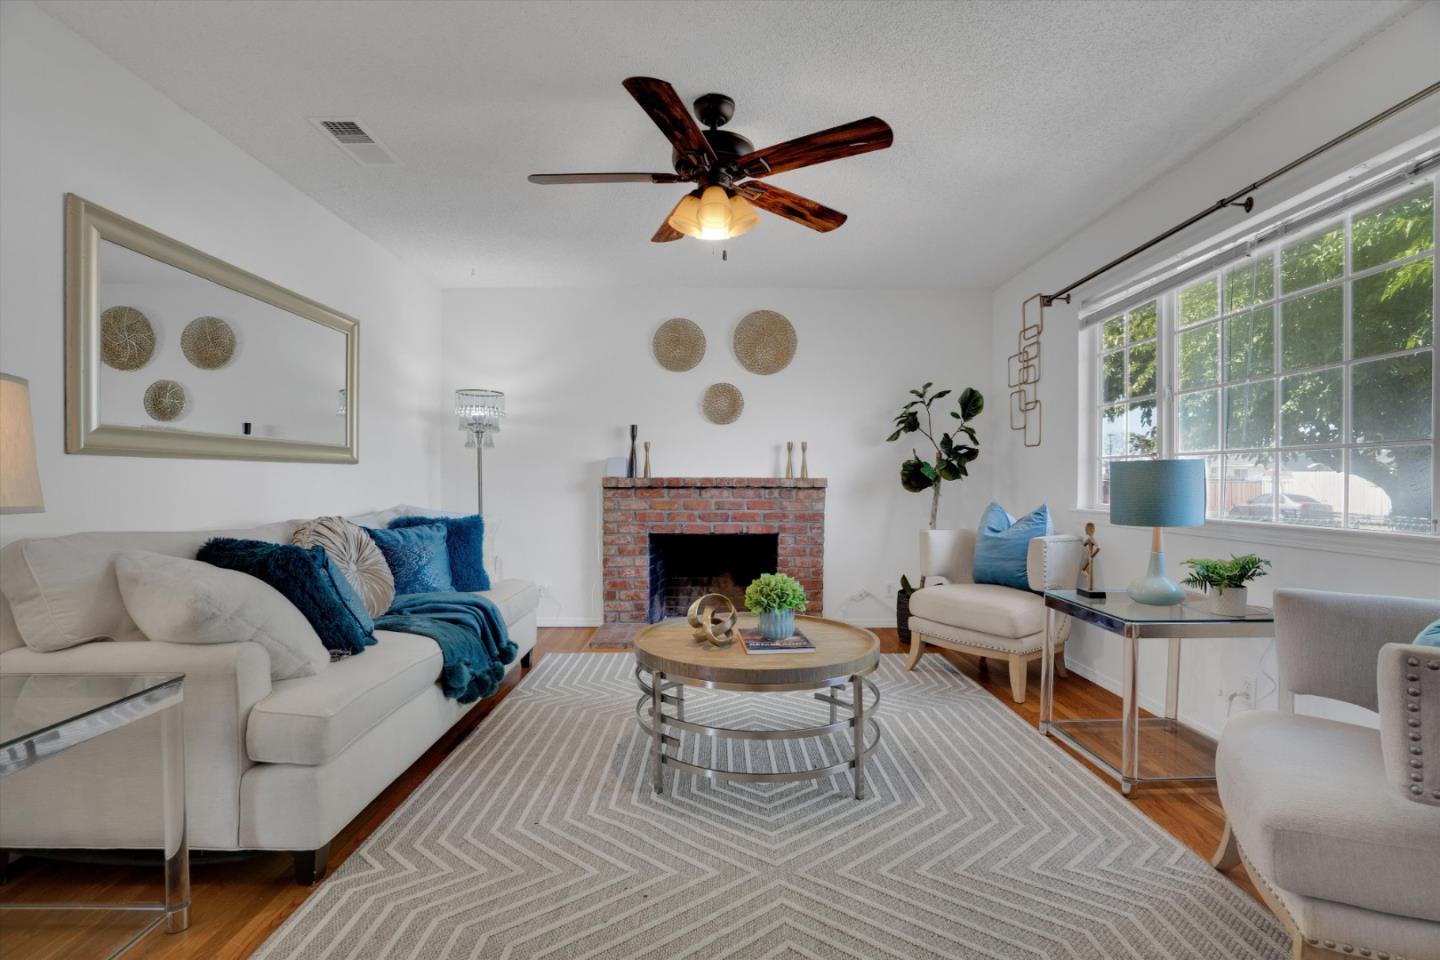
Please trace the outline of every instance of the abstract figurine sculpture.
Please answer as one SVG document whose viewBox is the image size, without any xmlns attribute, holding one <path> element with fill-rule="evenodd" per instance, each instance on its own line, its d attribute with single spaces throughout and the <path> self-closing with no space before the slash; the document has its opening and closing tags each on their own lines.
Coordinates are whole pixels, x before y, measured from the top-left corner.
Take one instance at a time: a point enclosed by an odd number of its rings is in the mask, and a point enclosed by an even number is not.
<svg viewBox="0 0 1440 960">
<path fill-rule="evenodd" d="M 724 595 L 712 593 L 700 597 L 688 608 L 687 619 L 694 631 L 693 638 L 698 643 L 708 643 L 717 647 L 729 647 L 737 638 L 738 613 L 732 600 Z"/>
<path fill-rule="evenodd" d="M 1092 521 L 1085 524 L 1085 536 L 1082 542 L 1083 560 L 1079 573 L 1077 593 L 1085 598 L 1104 600 L 1106 596 L 1105 591 L 1096 589 L 1097 577 L 1097 569 L 1095 559 L 1101 551 L 1095 538 L 1095 526 Z"/>
<path fill-rule="evenodd" d="M 786 441 L 786 460 L 785 479 L 794 479 L 794 466 L 793 461 L 794 441 Z"/>
<path fill-rule="evenodd" d="M 801 479 L 809 479 L 808 458 L 808 441 L 801 441 L 802 456 L 801 465 Z"/>
</svg>

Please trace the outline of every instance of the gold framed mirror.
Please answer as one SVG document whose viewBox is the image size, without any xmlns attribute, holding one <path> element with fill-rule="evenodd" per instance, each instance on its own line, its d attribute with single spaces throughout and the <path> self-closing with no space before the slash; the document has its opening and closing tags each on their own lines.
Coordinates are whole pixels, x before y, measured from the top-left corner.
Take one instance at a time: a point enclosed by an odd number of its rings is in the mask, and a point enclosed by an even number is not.
<svg viewBox="0 0 1440 960">
<path fill-rule="evenodd" d="M 134 456 L 358 463 L 358 321 L 72 194 L 65 197 L 66 453 Z"/>
</svg>

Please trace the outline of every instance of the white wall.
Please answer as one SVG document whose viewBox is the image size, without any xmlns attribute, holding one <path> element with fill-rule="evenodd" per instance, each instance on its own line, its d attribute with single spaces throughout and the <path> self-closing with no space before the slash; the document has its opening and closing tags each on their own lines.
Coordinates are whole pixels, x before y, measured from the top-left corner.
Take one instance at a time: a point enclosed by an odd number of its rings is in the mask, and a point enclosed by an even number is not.
<svg viewBox="0 0 1440 960">
<path fill-rule="evenodd" d="M 1440 48 L 1440 4 L 1426 4 L 1303 83 L 1182 166 L 1167 173 L 1000 286 L 994 293 L 992 368 L 999 372 L 1015 349 L 1020 303 L 1035 292 L 1051 292 L 1113 257 L 1434 81 L 1435 50 Z M 1012 433 L 998 439 L 996 481 L 1006 503 L 1024 507 L 1043 498 L 1055 509 L 1062 529 L 1078 530 L 1087 519 L 1100 524 L 1102 577 L 1114 589 L 1143 571 L 1149 531 L 1109 527 L 1102 516 L 1077 512 L 1080 433 L 1091 429 L 1087 411 L 1077 409 L 1080 346 L 1075 308 L 1058 304 L 1046 313 L 1041 394 L 1046 417 L 1043 446 L 1026 449 Z M 1254 550 L 1274 560 L 1273 573 L 1252 592 L 1252 602 L 1267 603 L 1274 587 L 1298 587 L 1440 597 L 1440 543 L 1402 556 L 1375 556 L 1353 551 L 1341 538 L 1303 546 L 1262 543 L 1212 525 L 1193 531 L 1167 531 L 1167 554 L 1173 568 L 1183 558 Z M 1264 641 L 1187 641 L 1182 678 L 1181 717 L 1214 735 L 1223 725 L 1228 703 L 1222 694 L 1260 676 Z M 1440 97 L 1391 120 L 1336 153 L 1317 160 L 1256 194 L 1258 216 L 1275 204 L 1440 123 Z M 1073 669 L 1115 690 L 1121 673 L 1119 639 L 1092 629 L 1081 629 L 1066 653 Z M 1163 702 L 1163 645 L 1157 644 L 1142 668 L 1142 696 L 1148 709 Z M 1219 213 L 1151 257 L 1150 263 L 1235 223 L 1233 214 Z M 1144 262 L 1109 274 L 1090 291 L 1117 284 Z M 1273 705 L 1273 687 L 1261 680 L 1262 705 Z M 1265 671 L 1273 677 L 1273 657 L 1266 657 Z"/>
<path fill-rule="evenodd" d="M 929 496 L 905 493 L 898 484 L 898 467 L 909 447 L 884 442 L 908 389 L 931 379 L 941 386 L 987 388 L 990 298 L 984 293 L 774 289 L 446 290 L 443 377 L 446 387 L 489 387 L 505 391 L 509 412 L 495 449 L 486 451 L 486 506 L 503 572 L 545 584 L 541 622 L 570 625 L 600 622 L 600 484 L 604 459 L 628 453 L 628 424 L 638 423 L 640 438 L 652 440 L 655 476 L 782 476 L 785 440 L 796 441 L 809 440 L 811 476 L 827 477 L 825 612 L 859 622 L 893 625 L 893 586 L 903 571 L 915 575 L 917 531 L 928 522 Z M 754 309 L 777 309 L 794 323 L 800 344 L 792 366 L 768 378 L 743 371 L 729 344 L 738 320 Z M 973 523 L 989 499 L 992 440 L 1000 429 L 1005 407 L 994 399 L 979 421 L 983 452 L 970 479 L 946 485 L 941 523 Z M 656 326 L 677 315 L 699 323 L 709 342 L 704 362 L 685 374 L 663 370 L 649 351 Z M 474 510 L 474 456 L 454 429 L 443 444 L 444 507 Z M 732 381 L 745 395 L 744 415 L 733 425 L 717 426 L 703 419 L 698 404 L 707 384 Z M 883 598 L 850 601 L 865 589 Z"/>
<path fill-rule="evenodd" d="M 358 510 L 401 502 L 433 503 L 439 492 L 438 452 L 445 392 L 435 379 L 440 346 L 440 295 L 435 286 L 28 2 L 0 4 L 0 360 L 6 372 L 29 378 L 47 513 L 4 517 L 0 539 L 95 529 L 212 527 Z M 361 401 L 360 464 L 334 465 L 70 456 L 63 451 L 63 194 L 76 194 L 361 320 Z"/>
</svg>

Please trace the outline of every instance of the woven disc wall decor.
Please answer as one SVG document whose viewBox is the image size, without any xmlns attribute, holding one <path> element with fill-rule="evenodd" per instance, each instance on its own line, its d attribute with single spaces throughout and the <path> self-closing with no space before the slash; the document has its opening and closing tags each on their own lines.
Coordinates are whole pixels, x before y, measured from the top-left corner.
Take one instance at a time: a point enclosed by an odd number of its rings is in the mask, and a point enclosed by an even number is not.
<svg viewBox="0 0 1440 960">
<path fill-rule="evenodd" d="M 676 318 L 665 321 L 657 330 L 652 340 L 652 352 L 662 367 L 669 371 L 678 372 L 688 371 L 700 363 L 706 351 L 706 339 L 700 327 L 692 321 L 684 318 Z"/>
<path fill-rule="evenodd" d="M 759 310 L 746 315 L 736 327 L 732 341 L 736 357 L 744 368 L 753 373 L 767 375 L 776 373 L 788 366 L 794 358 L 797 345 L 797 337 L 794 327 L 786 317 L 775 311 Z"/>
<path fill-rule="evenodd" d="M 179 382 L 168 379 L 154 381 L 147 389 L 144 395 L 144 408 L 151 418 L 158 421 L 171 421 L 182 415 L 187 403 L 187 396 L 184 388 Z"/>
<path fill-rule="evenodd" d="M 743 397 L 739 389 L 730 383 L 716 383 L 708 387 L 703 395 L 702 408 L 704 416 L 713 423 L 722 425 L 732 423 L 739 419 L 744 407 Z"/>
<path fill-rule="evenodd" d="M 221 318 L 210 316 L 203 316 L 193 320 L 184 328 L 181 338 L 181 348 L 186 358 L 197 368 L 212 370 L 225 366 L 233 357 L 236 341 L 232 328 Z"/>
<path fill-rule="evenodd" d="M 138 309 L 127 306 L 115 306 L 103 311 L 101 315 L 101 356 L 104 363 L 115 369 L 126 371 L 134 370 L 144 365 L 153 355 L 156 342 L 154 331 L 147 317 Z"/>
</svg>

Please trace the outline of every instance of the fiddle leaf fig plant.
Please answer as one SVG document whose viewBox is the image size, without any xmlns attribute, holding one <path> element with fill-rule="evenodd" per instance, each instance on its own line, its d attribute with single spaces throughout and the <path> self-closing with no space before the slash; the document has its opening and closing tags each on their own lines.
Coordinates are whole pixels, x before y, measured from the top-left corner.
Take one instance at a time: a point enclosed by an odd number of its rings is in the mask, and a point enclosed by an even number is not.
<svg viewBox="0 0 1440 960">
<path fill-rule="evenodd" d="M 929 528 L 936 529 L 942 482 L 962 479 L 968 475 L 968 464 L 978 457 L 979 439 L 971 422 L 984 410 L 984 399 L 980 391 L 967 387 L 955 399 L 956 408 L 947 412 L 956 422 L 949 431 L 938 431 L 933 424 L 935 405 L 954 392 L 947 388 L 932 393 L 933 382 L 927 382 L 921 388 L 909 390 L 912 397 L 893 420 L 896 429 L 886 440 L 892 443 L 907 435 L 919 433 L 931 444 L 933 451 L 922 455 L 912 446 L 912 457 L 902 463 L 900 473 L 901 487 L 910 492 L 932 491 Z"/>
</svg>

